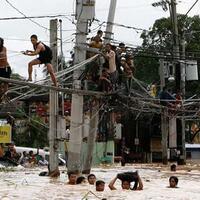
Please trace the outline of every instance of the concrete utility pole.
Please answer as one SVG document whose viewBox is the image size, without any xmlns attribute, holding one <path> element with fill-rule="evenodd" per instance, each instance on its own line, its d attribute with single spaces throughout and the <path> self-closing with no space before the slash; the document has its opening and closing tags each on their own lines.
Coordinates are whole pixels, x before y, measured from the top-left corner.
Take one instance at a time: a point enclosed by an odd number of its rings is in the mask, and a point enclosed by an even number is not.
<svg viewBox="0 0 200 200">
<path fill-rule="evenodd" d="M 168 134 L 169 130 L 168 132 L 169 128 L 168 126 L 169 122 L 168 124 L 169 121 L 167 117 L 167 108 L 162 108 L 161 119 L 161 124 L 162 140 L 162 160 L 163 164 L 166 164 L 164 165 L 168 164 Z"/>
<path fill-rule="evenodd" d="M 58 164 L 58 149 L 57 130 L 57 126 L 58 106 L 58 92 L 54 90 L 50 90 L 50 94 L 49 98 L 50 104 L 50 108 L 49 127 L 49 137 L 50 155 L 49 160 L 50 174 L 55 173 L 57 170 L 59 173 Z M 53 56 L 52 65 L 54 66 L 54 70 L 57 71 L 57 19 L 52 19 L 54 20 L 50 20 L 50 46 L 52 50 L 53 54 Z"/>
<path fill-rule="evenodd" d="M 163 164 L 167 164 L 168 162 L 167 149 L 168 151 L 168 127 L 167 112 L 166 108 L 162 108 L 161 113 L 161 126 L 162 142 L 162 160 Z M 165 85 L 164 68 L 164 60 L 162 59 L 160 59 L 160 71 L 159 69 L 160 77 L 160 82 L 161 90 L 163 90 L 163 88 Z"/>
<path fill-rule="evenodd" d="M 63 64 L 64 60 L 63 48 L 63 44 L 62 29 L 62 20 L 61 19 L 59 20 L 60 26 L 60 57 L 61 61 L 60 66 L 61 64 L 61 70 L 65 69 L 63 67 L 64 62 Z M 62 92 L 62 96 L 60 97 L 62 97 L 62 101 L 61 105 L 63 106 L 61 106 L 62 112 L 62 116 L 64 116 L 64 95 Z"/>
<path fill-rule="evenodd" d="M 176 0 L 171 0 L 171 11 L 172 11 L 171 15 L 173 24 L 174 38 L 174 58 L 175 62 L 180 64 L 180 58 L 179 41 L 178 24 L 177 18 L 177 14 L 176 5 L 177 5 Z M 181 135 L 182 140 L 181 143 L 181 150 L 182 150 L 180 158 L 181 162 L 178 164 L 184 164 L 186 163 L 186 159 L 185 142 L 185 125 L 184 118 L 182 118 L 181 123 Z M 185 65 L 183 64 L 181 64 L 180 69 L 180 77 L 175 77 L 177 78 L 175 79 L 179 78 L 178 79 L 180 78 L 180 80 L 177 80 L 177 82 L 179 84 L 175 87 L 180 88 L 182 95 L 185 95 Z M 183 97 L 184 99 L 184 96 Z"/>
<path fill-rule="evenodd" d="M 71 119 L 70 131 L 71 131 L 69 146 L 68 170 L 69 171 L 74 171 L 81 172 L 82 168 L 81 158 L 82 140 L 83 110 L 83 95 L 73 94 L 72 96 Z M 86 38 L 88 31 L 88 20 L 92 20 L 94 17 L 94 11 L 95 1 L 89 0 L 77 0 L 76 3 L 76 17 L 77 21 L 76 36 L 76 42 L 74 52 L 75 50 L 75 58 L 74 63 L 76 64 L 81 62 L 85 60 L 86 58 L 86 50 L 78 47 L 87 47 L 86 44 Z M 73 87 L 76 89 L 81 89 L 81 80 L 78 80 L 81 74 L 81 70 L 75 70 L 73 76 Z"/>
<path fill-rule="evenodd" d="M 89 174 L 91 170 L 92 164 L 93 155 L 94 147 L 96 139 L 96 135 L 97 131 L 99 116 L 98 111 L 99 107 L 99 103 L 97 99 L 96 100 L 94 99 L 92 103 L 91 109 L 90 120 L 90 125 L 89 134 L 87 140 L 87 149 L 86 158 L 83 167 L 83 173 L 85 174 Z"/>
<path fill-rule="evenodd" d="M 112 39 L 113 24 L 114 20 L 115 12 L 116 8 L 117 0 L 111 0 L 110 3 L 109 13 L 107 21 L 106 31 L 105 32 L 104 43 L 109 43 Z"/>
<path fill-rule="evenodd" d="M 182 52 L 181 56 L 182 62 L 180 63 L 181 73 L 180 90 L 181 88 L 182 97 L 183 101 L 185 98 L 185 90 L 186 74 L 186 68 L 185 51 L 185 33 L 183 29 L 183 32 L 181 40 Z M 186 156 L 185 139 L 185 119 L 183 114 L 181 121 L 182 130 L 181 128 L 182 134 L 182 163 L 180 164 L 186 164 Z"/>
<path fill-rule="evenodd" d="M 164 69 L 164 60 L 162 59 L 159 60 L 160 66 L 159 70 L 160 78 L 160 85 L 162 91 L 163 89 L 163 88 L 165 85 Z"/>
<path fill-rule="evenodd" d="M 181 39 L 181 45 L 182 49 L 181 60 L 182 60 L 181 65 L 181 75 L 180 90 L 181 88 L 183 98 L 185 98 L 185 89 L 186 73 L 186 69 L 185 54 L 185 32 L 183 29 L 183 33 Z"/>
<path fill-rule="evenodd" d="M 171 0 L 171 9 L 172 13 L 171 14 L 173 25 L 174 41 L 174 57 L 176 61 L 179 61 L 180 57 L 179 44 L 179 39 L 178 26 L 177 15 L 176 4 L 177 6 L 176 0 Z"/>
</svg>

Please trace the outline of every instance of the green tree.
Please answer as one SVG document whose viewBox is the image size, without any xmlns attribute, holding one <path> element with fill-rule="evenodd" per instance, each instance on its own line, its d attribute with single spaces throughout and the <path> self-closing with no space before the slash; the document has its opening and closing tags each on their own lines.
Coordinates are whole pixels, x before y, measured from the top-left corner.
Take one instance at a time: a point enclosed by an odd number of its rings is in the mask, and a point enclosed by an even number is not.
<svg viewBox="0 0 200 200">
<path fill-rule="evenodd" d="M 17 146 L 24 146 L 37 148 L 38 147 L 43 147 L 48 146 L 48 136 L 47 138 L 48 129 L 45 125 L 41 118 L 38 116 L 33 116 L 28 120 L 24 120 L 23 124 L 24 123 L 25 123 L 21 129 L 20 126 L 20 125 L 16 127 L 17 134 L 16 135 L 15 142 Z"/>
<path fill-rule="evenodd" d="M 159 56 L 166 56 L 168 57 L 173 55 L 173 40 L 174 42 L 172 23 L 170 18 L 162 18 L 157 20 L 156 20 L 152 28 L 148 31 L 143 31 L 141 37 L 143 40 L 142 46 L 138 49 L 138 53 L 135 59 L 136 71 L 136 77 L 140 79 L 150 83 L 154 80 L 159 80 L 158 68 L 159 66 Z M 200 20 L 199 16 L 187 17 L 183 15 L 178 15 L 178 19 L 179 39 L 185 34 L 186 46 L 186 57 L 190 57 L 194 58 L 199 62 L 200 54 Z M 186 93 L 189 97 L 193 93 L 200 93 L 199 81 L 186 82 Z M 182 50 L 180 45 L 180 54 Z"/>
<path fill-rule="evenodd" d="M 28 140 L 29 142 L 29 146 L 34 147 L 43 147 L 48 145 L 48 139 L 47 132 L 48 134 L 48 129 L 45 125 L 42 119 L 38 116 L 33 116 L 30 120 L 28 124 L 29 126 L 29 136 Z"/>
</svg>

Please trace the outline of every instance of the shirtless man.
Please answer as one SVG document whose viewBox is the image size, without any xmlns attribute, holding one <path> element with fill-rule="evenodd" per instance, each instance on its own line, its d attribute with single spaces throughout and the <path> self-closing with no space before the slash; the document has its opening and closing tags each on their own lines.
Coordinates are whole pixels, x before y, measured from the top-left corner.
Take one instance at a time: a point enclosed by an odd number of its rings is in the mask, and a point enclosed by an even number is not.
<svg viewBox="0 0 200 200">
<path fill-rule="evenodd" d="M 32 76 L 33 66 L 36 65 L 41 64 L 45 64 L 53 82 L 54 86 L 57 86 L 57 82 L 56 78 L 54 74 L 53 67 L 51 63 L 52 57 L 52 52 L 50 48 L 41 42 L 39 41 L 38 43 L 38 40 L 37 35 L 32 35 L 30 38 L 33 45 L 34 51 L 26 50 L 28 51 L 24 52 L 25 55 L 32 56 L 39 55 L 39 57 L 35 59 L 28 63 L 28 72 L 29 78 L 28 76 L 28 81 L 32 81 Z"/>
<path fill-rule="evenodd" d="M 10 78 L 11 73 L 11 69 L 7 60 L 7 50 L 5 46 L 4 48 L 4 41 L 1 37 L 0 39 L 0 77 L 6 78 Z M 8 89 L 8 83 L 0 83 L 1 85 L 1 89 L 0 93 L 5 94 L 5 93 Z"/>
<path fill-rule="evenodd" d="M 102 71 L 102 75 L 99 77 L 99 81 L 98 86 L 99 90 L 104 92 L 108 92 L 112 90 L 112 85 L 110 80 L 110 76 L 109 73 L 108 73 L 106 68 L 105 67 Z"/>
<path fill-rule="evenodd" d="M 103 56 L 108 60 L 109 64 L 109 69 L 108 71 L 110 75 L 110 79 L 113 84 L 115 84 L 117 80 L 117 74 L 116 65 L 116 61 L 115 57 L 116 55 L 114 51 L 112 49 L 112 45 L 109 43 L 107 43 L 105 48 L 106 50 L 106 54 Z"/>
<path fill-rule="evenodd" d="M 67 184 L 72 185 L 76 185 L 76 182 L 78 175 L 76 172 L 69 172 L 68 175 L 68 180 Z"/>
</svg>

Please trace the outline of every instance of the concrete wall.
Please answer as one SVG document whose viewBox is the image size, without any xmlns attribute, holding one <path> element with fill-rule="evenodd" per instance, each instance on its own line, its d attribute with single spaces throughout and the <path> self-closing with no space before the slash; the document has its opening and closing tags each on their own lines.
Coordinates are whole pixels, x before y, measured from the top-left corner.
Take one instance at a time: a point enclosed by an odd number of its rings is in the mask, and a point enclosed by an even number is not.
<svg viewBox="0 0 200 200">
<path fill-rule="evenodd" d="M 114 163 L 114 141 L 109 141 L 107 142 L 96 142 L 94 147 L 93 156 L 93 166 L 96 166 L 102 163 L 107 163 L 111 164 Z M 85 155 L 86 157 L 87 144 L 86 142 L 83 143 L 82 152 L 82 158 L 84 161 Z"/>
</svg>

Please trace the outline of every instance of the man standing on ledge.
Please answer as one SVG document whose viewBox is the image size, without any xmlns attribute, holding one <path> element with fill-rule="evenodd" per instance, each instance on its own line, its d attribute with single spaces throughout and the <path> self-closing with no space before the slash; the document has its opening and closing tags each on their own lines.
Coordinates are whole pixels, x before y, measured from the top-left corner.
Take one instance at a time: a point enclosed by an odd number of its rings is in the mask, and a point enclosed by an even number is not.
<svg viewBox="0 0 200 200">
<path fill-rule="evenodd" d="M 57 81 L 54 72 L 53 67 L 51 63 L 52 57 L 52 52 L 50 48 L 41 42 L 39 41 L 38 43 L 38 40 L 37 35 L 32 35 L 30 38 L 33 45 L 34 51 L 26 50 L 28 51 L 24 52 L 25 55 L 32 56 L 39 55 L 39 57 L 35 59 L 30 62 L 29 61 L 28 68 L 28 75 L 29 73 L 28 81 L 32 81 L 32 76 L 33 66 L 36 65 L 41 64 L 45 64 L 53 82 L 54 86 L 57 86 Z"/>
<path fill-rule="evenodd" d="M 11 69 L 8 62 L 7 57 L 7 50 L 5 46 L 4 47 L 4 42 L 3 38 L 0 38 L 0 77 L 5 78 L 10 78 L 11 73 Z M 8 90 L 8 83 L 4 82 L 0 82 L 0 93 L 1 95 L 5 94 Z"/>
</svg>

